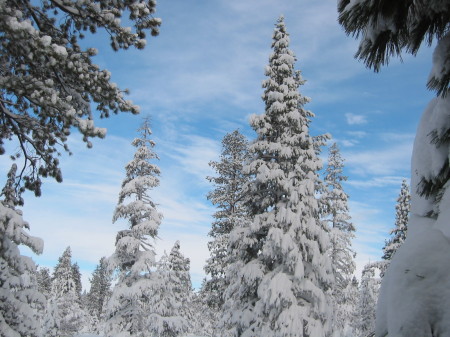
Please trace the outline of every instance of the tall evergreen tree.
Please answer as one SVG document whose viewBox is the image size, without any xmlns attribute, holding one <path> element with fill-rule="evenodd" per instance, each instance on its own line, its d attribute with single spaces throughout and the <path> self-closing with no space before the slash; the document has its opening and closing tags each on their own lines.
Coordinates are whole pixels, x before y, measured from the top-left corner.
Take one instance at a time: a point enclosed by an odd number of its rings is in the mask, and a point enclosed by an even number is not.
<svg viewBox="0 0 450 337">
<path fill-rule="evenodd" d="M 107 262 L 105 257 L 102 257 L 99 262 L 92 274 L 90 281 L 91 284 L 90 289 L 87 295 L 87 300 L 88 308 L 90 313 L 95 315 L 99 319 L 100 319 L 104 305 L 109 298 L 111 294 L 111 288 L 112 276 L 111 272 L 107 269 Z"/>
<path fill-rule="evenodd" d="M 46 337 L 61 337 L 60 324 L 60 320 L 58 308 L 55 297 L 51 296 L 47 301 L 43 318 L 42 323 L 42 335 Z"/>
<path fill-rule="evenodd" d="M 102 316 L 104 307 L 111 295 L 111 287 L 112 275 L 107 266 L 106 258 L 102 257 L 99 262 L 92 274 L 90 281 L 91 282 L 91 286 L 86 298 L 86 306 L 90 316 L 93 318 L 92 321 L 94 324 L 100 322 L 103 318 Z M 93 332 L 98 332 L 98 326 L 93 326 Z"/>
<path fill-rule="evenodd" d="M 81 299 L 82 291 L 82 287 L 81 274 L 78 263 L 76 262 L 72 264 L 72 271 L 73 277 L 75 284 L 75 288 L 78 295 Z"/>
<path fill-rule="evenodd" d="M 343 173 L 344 161 L 340 153 L 339 148 L 335 142 L 329 149 L 328 163 L 325 171 L 324 186 L 325 187 L 321 196 L 322 214 L 323 220 L 330 229 L 331 244 L 329 253 L 330 255 L 333 273 L 335 280 L 335 285 L 332 290 L 332 294 L 333 302 L 335 307 L 333 311 L 333 331 L 336 336 L 342 335 L 343 331 L 347 329 L 351 322 L 351 314 L 354 309 L 347 300 L 349 299 L 347 296 L 356 266 L 354 259 L 355 254 L 352 248 L 352 240 L 354 236 L 355 229 L 354 225 L 350 222 L 351 218 L 349 214 L 348 203 L 348 196 L 344 191 L 342 183 L 348 179 Z"/>
<path fill-rule="evenodd" d="M 243 186 L 249 181 L 249 176 L 243 173 L 243 165 L 249 159 L 248 142 L 244 136 L 237 130 L 230 133 L 226 134 L 222 141 L 222 149 L 220 161 L 211 161 L 209 164 L 216 172 L 218 176 L 206 178 L 214 184 L 215 189 L 208 193 L 208 198 L 218 209 L 213 215 L 215 219 L 208 235 L 214 239 L 207 244 L 211 255 L 204 268 L 206 272 L 210 277 L 204 284 L 202 289 L 203 293 L 207 298 L 208 305 L 219 313 L 223 303 L 223 294 L 227 285 L 225 278 L 225 271 L 229 262 L 229 256 L 227 252 L 228 240 L 231 230 L 238 224 L 248 220 L 244 200 Z"/>
<path fill-rule="evenodd" d="M 57 265 L 55 266 L 52 279 L 52 293 L 58 295 L 67 293 L 72 292 L 76 294 L 76 286 L 73 273 L 71 256 L 72 256 L 71 250 L 70 246 L 64 250 L 63 254 L 59 257 Z"/>
<path fill-rule="evenodd" d="M 333 333 L 332 336 L 337 337 L 356 337 L 358 336 L 355 330 L 355 323 L 358 319 L 357 311 L 359 298 L 359 285 L 358 281 L 354 275 L 352 280 L 342 292 L 343 297 L 345 300 L 341 302 L 340 307 L 333 310 L 341 310 L 343 314 L 334 316 L 345 321 L 339 327 L 339 329 L 333 329 Z M 344 315 L 348 315 L 345 318 Z M 334 323 L 334 328 L 336 325 Z"/>
<path fill-rule="evenodd" d="M 171 337 L 181 336 L 192 328 L 192 320 L 193 316 L 190 307 L 192 288 L 189 271 L 190 267 L 190 261 L 181 254 L 179 241 L 176 241 L 169 255 L 165 254 L 159 262 L 157 271 L 153 278 L 152 283 L 153 290 L 147 312 L 149 324 L 149 331 L 152 336 Z"/>
<path fill-rule="evenodd" d="M 35 277 L 36 267 L 33 261 L 29 258 L 20 254 L 19 245 L 28 246 L 34 253 L 41 254 L 44 245 L 40 239 L 30 236 L 25 229 L 29 229 L 28 223 L 23 219 L 21 210 L 15 208 L 19 202 L 14 187 L 14 181 L 17 168 L 14 164 L 8 175 L 7 182 L 1 193 L 3 199 L 0 203 L 0 336 L 11 337 L 19 337 L 23 336 L 36 337 L 41 335 L 40 322 L 40 313 L 43 309 L 45 302 L 45 297 L 39 293 L 37 281 Z"/>
<path fill-rule="evenodd" d="M 118 279 L 107 307 L 106 328 L 109 335 L 125 332 L 137 337 L 144 336 L 148 328 L 147 315 L 147 305 L 152 292 L 151 285 L 151 268 L 156 267 L 154 244 L 150 241 L 156 238 L 162 216 L 157 210 L 156 205 L 152 200 L 149 194 L 149 190 L 159 185 L 159 177 L 160 171 L 158 167 L 149 161 L 159 158 L 153 150 L 155 143 L 150 139 L 151 133 L 149 118 L 145 118 L 139 130 L 139 137 L 132 142 L 133 146 L 137 148 L 133 160 L 126 165 L 126 177 L 123 181 L 118 203 L 114 212 L 113 223 L 122 218 L 128 222 L 128 228 L 117 233 L 115 251 L 108 261 L 109 269 L 118 271 Z"/>
<path fill-rule="evenodd" d="M 355 232 L 355 227 L 350 221 L 351 218 L 349 214 L 348 203 L 348 196 L 343 189 L 342 182 L 347 181 L 347 177 L 343 175 L 344 161 L 342 157 L 337 143 L 334 143 L 329 149 L 329 153 L 327 165 L 325 172 L 324 182 L 326 187 L 326 192 L 323 199 L 326 205 L 326 211 L 330 216 L 327 220 L 331 228 L 337 228 L 344 232 Z"/>
<path fill-rule="evenodd" d="M 190 304 L 192 296 L 192 284 L 190 274 L 190 259 L 184 257 L 180 250 L 180 241 L 176 241 L 168 257 L 168 266 L 171 272 L 174 286 L 173 287 L 173 293 L 176 297 L 176 301 L 180 304 L 180 312 L 181 316 L 190 321 L 192 315 L 190 308 Z"/>
<path fill-rule="evenodd" d="M 44 295 L 47 299 L 50 296 L 52 287 L 52 278 L 50 273 L 50 269 L 45 267 L 40 267 L 37 269 L 36 276 L 38 285 L 38 289 L 40 293 Z"/>
<path fill-rule="evenodd" d="M 391 260 L 393 256 L 397 250 L 406 239 L 407 230 L 407 226 L 409 219 L 411 196 L 409 190 L 409 186 L 405 178 L 401 187 L 400 193 L 397 199 L 395 228 L 390 231 L 390 235 L 393 235 L 386 243 L 383 249 L 384 254 L 382 258 L 386 260 Z"/>
<path fill-rule="evenodd" d="M 349 214 L 348 203 L 348 195 L 344 192 L 342 182 L 347 180 L 347 177 L 343 175 L 343 161 L 338 147 L 335 142 L 330 148 L 327 167 L 324 181 L 325 185 L 325 190 L 321 198 L 321 202 L 325 207 L 324 216 L 324 220 L 329 226 L 331 233 L 331 238 L 330 253 L 333 271 L 336 282 L 336 287 L 341 289 L 345 288 L 352 278 L 356 267 L 354 259 L 354 253 L 351 247 L 351 241 L 354 236 L 355 229 L 354 225 L 350 222 L 351 218 Z"/>
<path fill-rule="evenodd" d="M 202 294 L 205 288 L 203 283 L 198 292 L 194 292 L 192 297 L 191 306 L 193 313 L 191 332 L 194 335 L 211 337 L 212 336 L 225 337 L 224 330 L 222 330 L 220 334 L 215 334 L 217 327 L 217 320 L 220 312 L 215 311 L 208 305 L 207 300 L 207 295 Z"/>
<path fill-rule="evenodd" d="M 357 304 L 354 323 L 357 336 L 366 337 L 373 337 L 375 330 L 376 309 L 380 283 L 380 279 L 376 277 L 375 273 L 380 271 L 378 263 L 368 263 L 363 269 L 359 293 L 359 298 Z"/>
<path fill-rule="evenodd" d="M 322 337 L 328 333 L 328 302 L 325 293 L 333 280 L 328 254 L 328 232 L 318 215 L 318 205 L 315 195 L 315 187 L 321 163 L 317 156 L 313 138 L 309 134 L 309 123 L 313 114 L 302 107 L 309 100 L 298 92 L 299 86 L 304 83 L 299 72 L 294 70 L 295 56 L 289 48 L 289 38 L 284 22 L 284 18 L 280 17 L 274 30 L 271 56 L 266 71 L 267 79 L 263 81 L 265 113 L 251 118 L 251 124 L 258 137 L 249 149 L 253 156 L 245 171 L 253 177 L 245 189 L 249 195 L 248 208 L 253 221 L 248 225 L 237 226 L 230 235 L 230 253 L 234 260 L 227 275 L 230 283 L 225 294 L 223 322 L 234 336 L 306 336 Z"/>
<path fill-rule="evenodd" d="M 59 327 L 59 334 L 62 336 L 72 336 L 83 328 L 85 317 L 85 313 L 82 307 L 81 302 L 73 272 L 73 267 L 71 259 L 71 250 L 68 246 L 63 253 L 54 269 L 52 285 L 52 301 L 56 306 L 57 317 L 56 320 Z"/>
<path fill-rule="evenodd" d="M 222 140 L 222 151 L 220 157 L 220 161 L 212 161 L 208 163 L 217 173 L 217 177 L 207 177 L 207 180 L 214 184 L 215 189 L 209 192 L 207 197 L 213 204 L 217 206 L 218 210 L 214 215 L 214 221 L 209 235 L 214 238 L 223 234 L 229 234 L 236 224 L 240 222 L 242 218 L 245 218 L 247 213 L 244 204 L 243 186 L 249 181 L 248 175 L 243 173 L 243 166 L 249 160 L 248 141 L 237 129 L 231 133 L 226 134 Z"/>
</svg>

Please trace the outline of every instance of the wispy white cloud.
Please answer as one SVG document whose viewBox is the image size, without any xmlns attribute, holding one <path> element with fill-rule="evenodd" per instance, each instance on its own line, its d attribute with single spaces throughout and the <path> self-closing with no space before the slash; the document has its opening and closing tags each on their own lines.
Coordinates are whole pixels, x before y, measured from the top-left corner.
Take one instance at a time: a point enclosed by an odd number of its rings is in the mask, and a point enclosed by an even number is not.
<svg viewBox="0 0 450 337">
<path fill-rule="evenodd" d="M 367 132 L 365 131 L 347 131 L 346 134 L 348 134 L 350 137 L 359 139 L 363 138 L 367 136 Z"/>
<path fill-rule="evenodd" d="M 162 142 L 161 145 L 163 148 L 164 154 L 173 160 L 172 166 L 189 174 L 195 177 L 197 184 L 206 184 L 206 177 L 212 175 L 213 171 L 209 165 L 209 161 L 217 159 L 220 152 L 220 143 L 212 139 L 196 135 L 180 135 L 177 143 Z"/>
<path fill-rule="evenodd" d="M 393 143 L 397 143 L 401 142 L 405 143 L 406 142 L 412 145 L 415 137 L 415 133 L 396 133 L 390 132 L 388 133 L 381 133 L 380 137 L 384 142 Z"/>
<path fill-rule="evenodd" d="M 367 149 L 360 151 L 345 151 L 344 156 L 346 163 L 346 167 L 353 173 L 365 177 L 372 175 L 379 176 L 394 176 L 398 174 L 406 174 L 409 170 L 412 151 L 412 142 L 406 141 L 404 142 L 379 144 L 377 148 L 371 149 Z"/>
<path fill-rule="evenodd" d="M 346 113 L 345 115 L 347 123 L 347 124 L 352 125 L 359 125 L 366 124 L 367 122 L 367 116 L 356 114 L 350 113 Z"/>
<path fill-rule="evenodd" d="M 239 108 L 221 113 L 222 118 L 231 115 L 238 116 L 240 108 L 255 113 L 260 103 L 261 82 L 264 78 L 264 67 L 268 62 L 273 27 L 279 15 L 284 13 L 288 30 L 291 36 L 291 46 L 298 58 L 298 67 L 302 69 L 307 82 L 306 88 L 307 94 L 320 101 L 343 99 L 353 94 L 349 89 L 344 96 L 343 90 L 328 90 L 330 86 L 366 70 L 352 59 L 357 43 L 343 34 L 337 20 L 337 12 L 335 7 L 325 3 L 304 4 L 297 1 L 288 1 L 281 3 L 270 1 L 253 1 L 230 1 L 220 4 L 221 9 L 202 15 L 203 8 L 195 20 L 190 20 L 190 12 L 183 13 L 179 10 L 170 10 L 170 5 L 160 4 L 163 9 L 167 6 L 167 10 L 170 15 L 165 22 L 160 36 L 149 46 L 152 52 L 133 55 L 134 63 L 141 65 L 122 74 L 119 68 L 117 76 L 125 81 L 125 86 L 133 88 L 131 98 L 141 105 L 154 107 L 154 113 L 164 115 L 168 113 L 184 118 L 189 118 L 200 113 L 198 107 L 224 102 L 231 104 Z M 189 22 L 189 34 L 179 31 L 178 22 Z M 189 110 L 188 116 L 182 114 Z"/>
<path fill-rule="evenodd" d="M 375 187 L 381 187 L 393 185 L 398 186 L 400 186 L 403 179 L 405 179 L 404 177 L 396 176 L 384 176 L 380 177 L 374 177 L 370 179 L 362 180 L 357 180 L 353 179 L 347 182 L 348 185 L 360 188 L 366 188 L 364 189 Z"/>
<path fill-rule="evenodd" d="M 358 144 L 359 142 L 358 140 L 348 139 L 343 139 L 335 137 L 328 141 L 327 142 L 327 146 L 330 146 L 335 143 L 339 145 L 340 148 L 344 147 L 349 148 L 347 147 L 352 147 Z"/>
<path fill-rule="evenodd" d="M 341 139 L 343 140 L 337 140 L 337 142 L 341 144 L 345 147 L 352 147 L 359 143 L 357 140 Z"/>
<path fill-rule="evenodd" d="M 364 131 L 347 131 L 349 132 L 345 132 L 345 136 L 350 136 L 348 137 L 338 138 L 334 138 L 333 141 L 338 143 L 345 147 L 353 147 L 361 143 L 362 139 L 368 134 Z"/>
</svg>

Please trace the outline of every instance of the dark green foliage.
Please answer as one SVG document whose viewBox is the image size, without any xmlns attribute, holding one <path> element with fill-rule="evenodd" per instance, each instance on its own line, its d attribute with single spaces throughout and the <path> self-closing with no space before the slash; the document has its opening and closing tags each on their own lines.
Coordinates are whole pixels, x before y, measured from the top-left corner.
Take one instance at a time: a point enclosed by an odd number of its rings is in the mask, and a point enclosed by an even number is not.
<svg viewBox="0 0 450 337">
<path fill-rule="evenodd" d="M 448 1 L 437 0 L 429 1 L 421 0 L 417 1 L 409 0 L 366 0 L 355 2 L 348 0 L 340 0 L 338 4 L 339 22 L 344 28 L 347 34 L 362 38 L 357 52 L 356 57 L 364 61 L 367 66 L 378 72 L 383 65 L 388 65 L 390 57 L 395 56 L 401 57 L 401 53 L 405 51 L 415 55 L 424 41 L 428 46 L 436 39 L 440 39 L 449 31 L 450 13 L 450 5 Z M 450 69 L 447 70 L 440 79 L 430 78 L 428 87 L 443 96 L 447 93 L 450 80 Z"/>
</svg>

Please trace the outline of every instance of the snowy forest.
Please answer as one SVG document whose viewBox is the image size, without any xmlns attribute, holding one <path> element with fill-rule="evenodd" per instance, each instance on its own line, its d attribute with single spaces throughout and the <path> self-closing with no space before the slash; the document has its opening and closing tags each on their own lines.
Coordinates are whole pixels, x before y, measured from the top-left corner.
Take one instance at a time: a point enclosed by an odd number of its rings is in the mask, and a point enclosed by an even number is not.
<svg viewBox="0 0 450 337">
<path fill-rule="evenodd" d="M 330 133 L 312 134 L 309 129 L 316 121 L 314 112 L 307 109 L 310 99 L 301 93 L 305 82 L 298 68 L 283 14 L 276 19 L 262 83 L 263 111 L 248 118 L 255 137 L 250 139 L 238 130 L 231 130 L 222 138 L 220 158 L 208 162 L 215 175 L 205 177 L 211 189 L 205 197 L 215 209 L 208 236 L 209 257 L 204 266 L 205 278 L 198 290 L 191 285 L 190 260 L 183 253 L 183 241 L 175 239 L 171 251 L 157 256 L 158 235 L 164 216 L 153 193 L 160 185 L 158 145 L 151 135 L 158 126 L 145 116 L 130 141 L 134 150 L 125 166 L 115 209 L 111 210 L 112 222 L 124 226 L 117 232 L 112 255 L 102 257 L 89 279 L 89 291 L 83 290 L 80 268 L 69 245 L 52 268 L 39 266 L 20 250 L 24 245 L 37 255 L 43 252 L 44 240 L 31 235 L 33 227 L 22 210 L 30 193 L 40 197 L 43 183 L 51 179 L 62 182 L 61 152 L 69 152 L 72 134 L 80 135 L 89 149 L 93 138 L 104 138 L 107 131 L 94 125 L 94 117 L 124 113 L 139 114 L 141 108 L 125 98 L 127 92 L 111 81 L 111 73 L 92 62 L 96 48 L 83 49 L 80 39 L 106 29 L 113 50 L 145 49 L 147 33 L 156 38 L 163 20 L 155 17 L 157 8 L 155 0 L 110 1 L 68 0 L 24 1 L 0 0 L 0 118 L 0 155 L 13 161 L 0 192 L 0 337 L 78 337 L 83 336 L 130 337 L 257 337 L 450 337 L 450 218 L 448 182 L 450 178 L 450 101 L 447 95 L 450 78 L 450 5 L 444 1 L 424 1 L 338 0 L 336 14 L 344 32 L 360 41 L 355 57 L 377 72 L 393 58 L 409 53 L 415 56 L 421 44 L 435 44 L 433 66 L 426 86 L 436 94 L 423 113 L 414 142 L 410 179 L 403 179 L 394 210 L 395 219 L 378 260 L 365 265 L 360 276 L 356 274 L 355 251 L 352 246 L 356 228 L 349 211 L 349 196 L 345 190 L 345 159 Z M 123 25 L 121 18 L 132 24 L 132 28 Z"/>
</svg>

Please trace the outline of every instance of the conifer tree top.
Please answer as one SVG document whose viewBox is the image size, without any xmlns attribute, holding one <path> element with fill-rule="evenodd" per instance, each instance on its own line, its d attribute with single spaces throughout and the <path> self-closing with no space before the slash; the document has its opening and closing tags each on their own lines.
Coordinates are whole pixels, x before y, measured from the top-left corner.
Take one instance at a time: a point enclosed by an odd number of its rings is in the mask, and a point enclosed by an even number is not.
<svg viewBox="0 0 450 337">
<path fill-rule="evenodd" d="M 406 180 L 407 179 L 403 179 L 401 189 L 399 195 L 397 199 L 397 203 L 395 207 L 396 211 L 396 217 L 395 226 L 390 232 L 391 238 L 385 243 L 385 247 L 383 249 L 384 254 L 382 258 L 386 260 L 391 260 L 393 256 L 398 249 L 406 239 L 407 230 L 407 226 L 409 219 L 410 207 L 411 201 L 411 197 L 408 184 Z"/>
<path fill-rule="evenodd" d="M 250 122 L 257 135 L 257 139 L 250 146 L 251 159 L 243 170 L 253 178 L 244 186 L 249 198 L 246 202 L 251 219 L 250 223 L 235 227 L 230 235 L 229 253 L 234 259 L 227 270 L 229 283 L 225 295 L 223 323 L 232 329 L 234 336 L 325 336 L 327 330 L 321 317 L 329 316 L 321 309 L 327 307 L 325 291 L 332 281 L 330 261 L 327 254 L 328 242 L 327 232 L 318 217 L 315 189 L 321 164 L 314 139 L 309 133 L 309 118 L 313 115 L 302 107 L 308 100 L 299 93 L 298 88 L 303 82 L 299 72 L 295 70 L 295 55 L 289 48 L 289 37 L 284 24 L 284 18 L 280 17 L 275 26 L 269 63 L 265 72 L 267 78 L 263 81 L 265 109 L 264 114 L 252 116 Z"/>
</svg>

